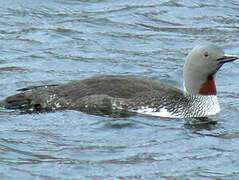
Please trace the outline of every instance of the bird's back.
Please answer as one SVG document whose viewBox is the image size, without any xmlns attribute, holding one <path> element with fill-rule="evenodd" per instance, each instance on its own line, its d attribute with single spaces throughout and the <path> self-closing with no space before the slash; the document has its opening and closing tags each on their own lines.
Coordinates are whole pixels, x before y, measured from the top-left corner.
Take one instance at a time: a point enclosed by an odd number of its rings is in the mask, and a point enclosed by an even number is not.
<svg viewBox="0 0 239 180">
<path fill-rule="evenodd" d="M 152 104 L 156 97 L 157 103 L 161 103 L 159 99 L 174 99 L 178 97 L 184 97 L 183 92 L 173 87 L 160 83 L 150 80 L 143 79 L 132 76 L 106 75 L 104 76 L 98 76 L 89 78 L 82 80 L 78 80 L 72 81 L 68 83 L 55 85 L 38 86 L 20 89 L 22 90 L 22 92 L 8 97 L 4 100 L 2 102 L 6 108 L 20 108 L 26 110 L 30 109 L 35 111 L 38 110 L 70 109 L 75 109 L 87 111 L 88 107 L 96 107 L 101 108 L 101 105 L 105 109 L 112 108 L 112 99 L 119 99 L 128 103 L 129 101 L 129 106 L 135 106 L 141 104 Z M 144 101 L 143 103 L 140 101 Z"/>
</svg>

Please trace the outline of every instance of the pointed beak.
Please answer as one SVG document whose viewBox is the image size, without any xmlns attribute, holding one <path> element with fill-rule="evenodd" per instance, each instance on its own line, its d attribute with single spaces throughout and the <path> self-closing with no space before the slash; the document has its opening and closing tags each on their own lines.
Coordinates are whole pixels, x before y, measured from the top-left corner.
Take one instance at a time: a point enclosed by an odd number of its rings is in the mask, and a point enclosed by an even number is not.
<svg viewBox="0 0 239 180">
<path fill-rule="evenodd" d="M 239 56 L 229 55 L 224 55 L 224 56 L 216 60 L 221 64 L 223 64 L 229 62 L 236 61 L 234 60 L 239 59 Z"/>
</svg>

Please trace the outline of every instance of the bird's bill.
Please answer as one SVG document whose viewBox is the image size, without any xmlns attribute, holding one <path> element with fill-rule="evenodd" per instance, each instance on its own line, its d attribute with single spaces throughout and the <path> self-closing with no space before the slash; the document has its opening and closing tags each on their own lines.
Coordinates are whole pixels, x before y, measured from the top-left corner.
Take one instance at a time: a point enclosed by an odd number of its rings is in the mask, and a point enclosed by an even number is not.
<svg viewBox="0 0 239 180">
<path fill-rule="evenodd" d="M 226 55 L 226 54 L 221 58 L 217 59 L 217 60 L 220 64 L 224 64 L 225 63 L 234 61 L 238 59 L 239 59 L 239 56 L 233 55 Z"/>
</svg>

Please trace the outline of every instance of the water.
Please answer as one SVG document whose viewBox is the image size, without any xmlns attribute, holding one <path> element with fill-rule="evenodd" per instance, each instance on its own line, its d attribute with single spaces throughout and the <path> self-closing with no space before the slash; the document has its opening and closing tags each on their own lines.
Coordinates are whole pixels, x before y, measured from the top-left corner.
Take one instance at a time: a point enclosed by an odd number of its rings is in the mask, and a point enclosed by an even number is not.
<svg viewBox="0 0 239 180">
<path fill-rule="evenodd" d="M 16 89 L 34 85 L 61 83 L 74 79 L 81 79 L 95 75 L 104 74 L 129 74 L 164 82 L 182 89 L 182 69 L 185 57 L 192 47 L 200 43 L 214 43 L 220 46 L 229 54 L 239 54 L 238 30 L 239 26 L 239 4 L 236 0 L 184 1 L 171 0 L 125 1 L 97 0 L 93 1 L 59 0 L 34 0 L 10 0 L 6 1 L 0 0 L 0 99 L 17 92 Z M 20 114 L 14 111 L 0 111 L 0 179 L 92 179 L 97 180 L 106 179 L 239 179 L 239 152 L 238 148 L 239 140 L 238 103 L 239 93 L 238 72 L 239 62 L 234 62 L 223 67 L 217 75 L 217 83 L 222 112 L 212 118 L 217 124 L 192 125 L 188 124 L 186 119 L 180 120 L 137 115 L 133 117 L 123 118 L 114 118 L 89 115 L 81 112 L 67 110 L 55 112 L 38 114 Z"/>
</svg>

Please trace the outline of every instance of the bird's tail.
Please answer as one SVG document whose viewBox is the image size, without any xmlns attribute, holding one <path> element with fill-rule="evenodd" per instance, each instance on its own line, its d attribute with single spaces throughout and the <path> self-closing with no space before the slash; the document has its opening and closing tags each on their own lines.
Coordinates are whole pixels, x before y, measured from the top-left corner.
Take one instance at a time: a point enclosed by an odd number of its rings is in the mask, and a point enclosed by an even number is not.
<svg viewBox="0 0 239 180">
<path fill-rule="evenodd" d="M 29 106 L 29 101 L 26 97 L 24 93 L 20 93 L 13 95 L 6 98 L 0 101 L 0 106 L 5 108 L 8 109 L 23 109 L 27 107 L 25 106 Z"/>
</svg>

